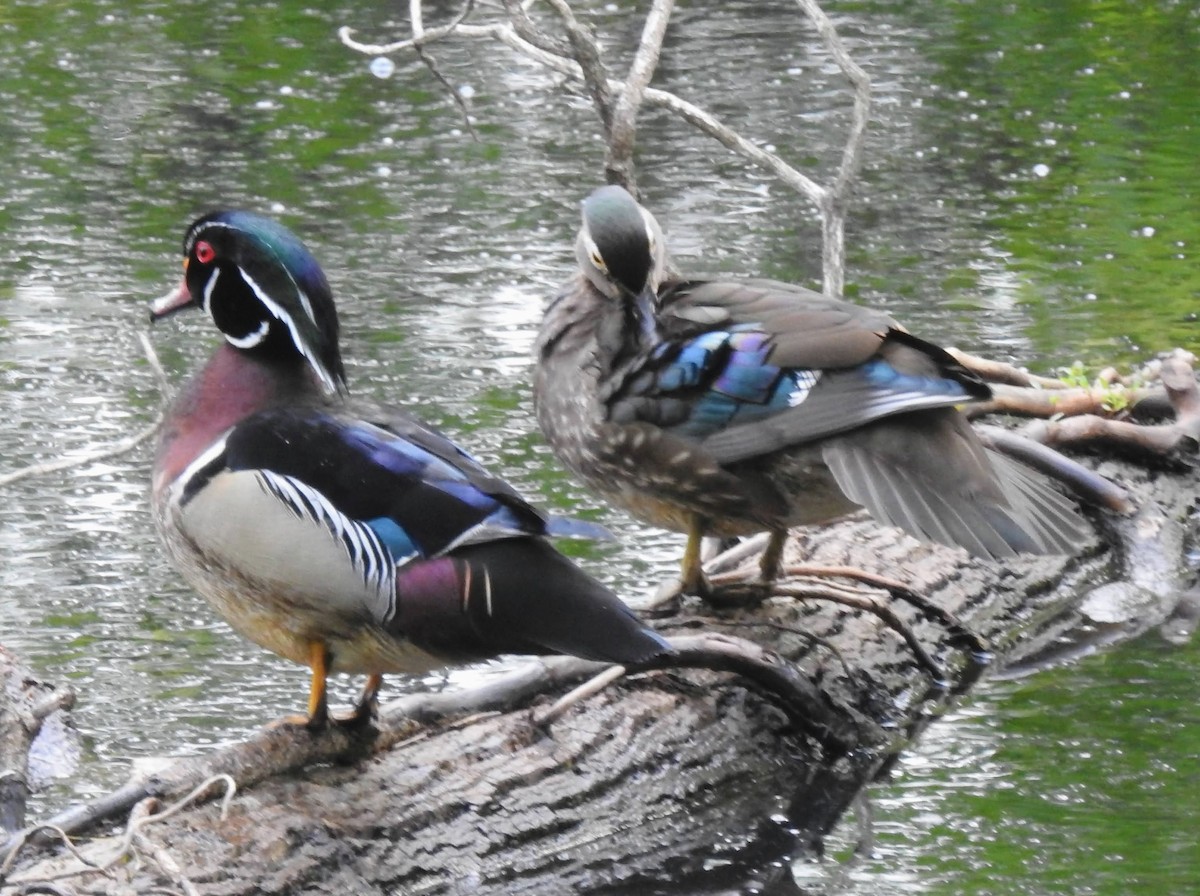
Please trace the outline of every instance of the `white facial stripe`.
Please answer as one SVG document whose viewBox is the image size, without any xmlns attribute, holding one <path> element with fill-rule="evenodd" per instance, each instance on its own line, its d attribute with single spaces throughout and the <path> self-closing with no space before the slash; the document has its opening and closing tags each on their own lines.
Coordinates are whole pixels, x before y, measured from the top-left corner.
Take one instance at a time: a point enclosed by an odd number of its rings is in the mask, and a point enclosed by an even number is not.
<svg viewBox="0 0 1200 896">
<path fill-rule="evenodd" d="M 299 287 L 293 279 L 293 282 L 296 287 L 302 307 L 309 319 L 316 325 L 315 315 L 309 299 L 304 290 Z"/>
<path fill-rule="evenodd" d="M 211 314 L 211 296 L 220 273 L 219 269 L 214 267 L 212 273 L 203 290 L 203 299 L 202 306 L 205 312 Z"/>
<path fill-rule="evenodd" d="M 184 255 L 190 255 L 199 235 L 200 231 L 212 228 L 221 228 L 235 230 L 231 225 L 218 221 L 208 221 L 195 232 L 188 234 L 186 242 L 184 246 Z"/>
<path fill-rule="evenodd" d="M 247 349 L 252 348 L 262 343 L 269 333 L 270 327 L 270 322 L 266 320 L 262 320 L 258 329 L 242 337 L 235 337 L 228 334 L 224 334 L 227 341 L 235 347 L 241 349 Z"/>
<path fill-rule="evenodd" d="M 310 350 L 305 340 L 301 338 L 294 321 L 288 313 L 268 296 L 245 270 L 239 267 L 238 270 L 241 277 L 260 301 L 274 316 L 288 327 L 294 345 L 306 359 L 328 391 L 335 392 L 337 387 L 333 377 L 318 358 Z"/>
</svg>

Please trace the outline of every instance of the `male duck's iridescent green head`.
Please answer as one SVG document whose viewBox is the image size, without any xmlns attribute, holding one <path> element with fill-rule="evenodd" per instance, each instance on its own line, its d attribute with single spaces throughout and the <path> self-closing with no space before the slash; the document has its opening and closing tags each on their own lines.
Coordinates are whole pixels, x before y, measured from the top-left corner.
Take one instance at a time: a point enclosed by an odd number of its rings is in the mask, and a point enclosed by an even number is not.
<svg viewBox="0 0 1200 896">
<path fill-rule="evenodd" d="M 345 388 L 344 370 L 338 346 L 339 324 L 329 285 L 318 263 L 300 240 L 290 230 L 271 219 L 243 210 L 220 210 L 199 218 L 186 230 L 183 246 L 185 277 L 181 288 L 158 299 L 151 307 L 151 321 L 191 306 L 203 307 L 231 345 L 240 350 L 278 357 L 303 357 L 323 385 L 331 393 Z"/>
<path fill-rule="evenodd" d="M 621 186 L 609 185 L 594 190 L 582 203 L 582 226 L 576 245 L 577 259 L 585 276 L 601 293 L 614 300 L 624 298 L 644 299 L 650 306 L 664 276 L 665 254 L 662 231 L 655 218 Z"/>
</svg>

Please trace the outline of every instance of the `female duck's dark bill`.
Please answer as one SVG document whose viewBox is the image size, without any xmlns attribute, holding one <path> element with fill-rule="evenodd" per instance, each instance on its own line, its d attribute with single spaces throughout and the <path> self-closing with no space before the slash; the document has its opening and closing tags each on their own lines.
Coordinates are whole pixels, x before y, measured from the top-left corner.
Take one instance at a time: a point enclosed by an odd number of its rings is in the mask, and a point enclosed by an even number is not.
<svg viewBox="0 0 1200 896">
<path fill-rule="evenodd" d="M 150 319 L 151 323 L 196 304 L 189 290 L 185 279 L 178 290 L 170 292 L 150 303 Z"/>
</svg>

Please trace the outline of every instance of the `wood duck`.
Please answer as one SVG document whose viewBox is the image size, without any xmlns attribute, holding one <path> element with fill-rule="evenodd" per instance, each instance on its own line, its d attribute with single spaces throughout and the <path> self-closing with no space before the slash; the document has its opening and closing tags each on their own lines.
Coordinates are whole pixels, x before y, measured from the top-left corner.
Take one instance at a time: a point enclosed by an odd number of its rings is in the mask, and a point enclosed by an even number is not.
<svg viewBox="0 0 1200 896">
<path fill-rule="evenodd" d="M 199 219 L 185 231 L 183 286 L 152 304 L 151 320 L 197 305 L 210 316 L 225 339 L 202 370 L 186 383 L 166 419 L 152 472 L 155 519 L 171 558 L 190 582 L 241 635 L 312 670 L 307 723 L 313 730 L 327 725 L 326 675 L 335 671 L 370 676 L 351 722 L 369 721 L 383 673 L 412 673 L 503 654 L 563 653 L 622 664 L 642 662 L 669 651 L 666 641 L 642 624 L 616 596 L 551 547 L 547 535 L 593 533 L 588 524 L 544 516 L 447 438 L 394 411 L 349 400 L 338 342 L 338 320 L 329 286 L 318 263 L 295 235 L 273 220 L 246 211 L 217 211 Z"/>
<path fill-rule="evenodd" d="M 989 398 L 990 388 L 942 349 L 910 334 L 886 314 L 784 283 L 758 279 L 688 279 L 669 276 L 662 231 L 654 217 L 620 186 L 599 187 L 582 204 L 583 223 L 575 247 L 580 269 L 549 305 L 538 337 L 535 398 L 538 423 L 563 463 L 607 498 L 652 524 L 687 533 L 682 586 L 701 590 L 700 545 L 702 536 L 737 536 L 766 530 L 772 534 L 761 563 L 764 583 L 776 578 L 788 527 L 829 522 L 863 506 L 876 518 L 925 539 L 963 547 L 976 556 L 1001 559 L 1017 552 L 1066 553 L 1082 541 L 1087 526 L 1068 501 L 1034 470 L 984 447 L 956 405 Z"/>
</svg>

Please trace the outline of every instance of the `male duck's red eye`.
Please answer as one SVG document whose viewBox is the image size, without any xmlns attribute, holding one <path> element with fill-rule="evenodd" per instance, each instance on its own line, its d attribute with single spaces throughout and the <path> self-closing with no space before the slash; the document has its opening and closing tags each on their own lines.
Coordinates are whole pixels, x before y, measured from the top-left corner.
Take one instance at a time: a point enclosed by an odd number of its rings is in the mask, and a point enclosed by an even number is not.
<svg viewBox="0 0 1200 896">
<path fill-rule="evenodd" d="M 193 252 L 197 261 L 202 264 L 207 264 L 212 262 L 215 258 L 215 251 L 211 244 L 204 241 L 198 241 L 195 245 Z"/>
</svg>

